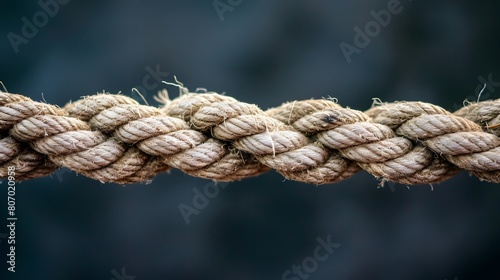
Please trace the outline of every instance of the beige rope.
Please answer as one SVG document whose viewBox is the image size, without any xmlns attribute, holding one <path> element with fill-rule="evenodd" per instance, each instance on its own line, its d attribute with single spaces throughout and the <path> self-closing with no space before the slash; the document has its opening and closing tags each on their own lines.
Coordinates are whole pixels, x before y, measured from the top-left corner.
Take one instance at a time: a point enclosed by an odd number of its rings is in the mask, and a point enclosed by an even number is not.
<svg viewBox="0 0 500 280">
<path fill-rule="evenodd" d="M 145 181 L 171 168 L 177 168 L 190 175 L 222 181 L 231 181 L 258 175 L 272 168 L 291 180 L 317 184 L 333 183 L 348 178 L 362 169 L 380 179 L 407 184 L 426 184 L 444 181 L 463 169 L 483 180 L 500 183 L 500 100 L 473 103 L 452 114 L 440 107 L 428 103 L 414 102 L 381 103 L 364 112 L 342 107 L 331 100 L 308 100 L 292 102 L 264 111 L 251 104 L 240 102 L 233 98 L 215 93 L 191 93 L 186 92 L 174 100 L 166 100 L 164 108 L 145 106 L 124 95 L 100 94 L 86 97 L 61 108 L 49 104 L 37 102 L 18 94 L 0 92 L 0 177 L 7 178 L 9 165 L 16 167 L 16 179 L 24 180 L 48 175 L 61 166 L 102 182 L 131 183 Z"/>
</svg>

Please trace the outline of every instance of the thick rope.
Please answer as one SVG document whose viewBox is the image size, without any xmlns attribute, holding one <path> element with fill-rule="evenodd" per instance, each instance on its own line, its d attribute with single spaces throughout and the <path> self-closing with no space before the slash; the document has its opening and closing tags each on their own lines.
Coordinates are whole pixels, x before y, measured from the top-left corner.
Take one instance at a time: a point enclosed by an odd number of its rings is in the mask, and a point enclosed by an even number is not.
<svg viewBox="0 0 500 280">
<path fill-rule="evenodd" d="M 61 166 L 97 180 L 125 184 L 149 180 L 157 174 L 175 168 L 193 176 L 222 181 L 232 181 L 258 175 L 273 168 L 288 179 L 315 184 L 333 183 L 348 178 L 363 169 L 383 181 L 392 181 L 404 184 L 429 184 L 444 181 L 463 169 L 483 180 L 500 183 L 500 100 L 479 102 L 464 107 L 453 114 L 435 105 L 419 102 L 378 103 L 365 112 L 344 108 L 330 100 L 313 100 L 295 101 L 264 111 L 251 104 L 240 102 L 233 98 L 215 93 L 189 93 L 186 88 L 180 87 L 184 93 L 174 100 L 168 100 L 164 95 L 165 106 L 158 108 L 143 105 L 124 95 L 101 94 L 85 97 L 62 108 L 44 103 L 36 102 L 25 96 L 0 91 L 0 178 L 7 178 L 9 165 L 16 167 L 16 179 L 25 180 L 49 175 Z"/>
</svg>

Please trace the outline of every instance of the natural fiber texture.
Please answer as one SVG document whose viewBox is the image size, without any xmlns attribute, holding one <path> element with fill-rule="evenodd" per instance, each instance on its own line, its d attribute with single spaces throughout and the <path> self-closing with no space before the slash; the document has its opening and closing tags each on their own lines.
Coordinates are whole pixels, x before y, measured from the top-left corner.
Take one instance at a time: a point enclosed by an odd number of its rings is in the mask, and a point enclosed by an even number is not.
<svg viewBox="0 0 500 280">
<path fill-rule="evenodd" d="M 463 169 L 483 180 L 500 183 L 500 100 L 480 102 L 468 105 L 453 114 L 435 105 L 419 102 L 378 103 L 365 112 L 344 108 L 330 100 L 313 100 L 295 101 L 264 111 L 251 104 L 240 102 L 233 98 L 215 93 L 190 93 L 181 86 L 182 94 L 174 100 L 167 100 L 164 90 L 162 96 L 165 104 L 161 109 L 143 105 L 124 95 L 98 94 L 70 103 L 63 108 L 34 101 L 22 95 L 0 92 L 0 177 L 7 178 L 9 165 L 16 167 L 16 180 L 24 180 L 48 175 L 59 167 L 65 167 L 96 180 L 124 184 L 145 181 L 173 167 L 193 176 L 222 181 L 231 181 L 258 175 L 273 168 L 288 179 L 315 184 L 333 183 L 347 178 L 363 169 L 383 181 L 392 181 L 407 184 L 428 184 L 444 181 Z"/>
</svg>

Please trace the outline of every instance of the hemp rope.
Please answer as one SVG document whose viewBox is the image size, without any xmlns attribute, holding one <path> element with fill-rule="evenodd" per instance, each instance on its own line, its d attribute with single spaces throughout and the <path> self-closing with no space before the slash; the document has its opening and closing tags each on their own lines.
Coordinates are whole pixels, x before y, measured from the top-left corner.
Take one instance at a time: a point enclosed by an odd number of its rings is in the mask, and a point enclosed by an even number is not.
<svg viewBox="0 0 500 280">
<path fill-rule="evenodd" d="M 315 184 L 334 183 L 350 177 L 362 169 L 383 180 L 407 184 L 430 184 L 446 180 L 463 169 L 482 180 L 500 183 L 500 99 L 469 104 L 452 114 L 441 107 L 421 102 L 374 103 L 373 107 L 364 112 L 342 107 L 331 100 L 313 100 L 295 101 L 264 111 L 253 105 L 216 93 L 191 93 L 179 84 L 182 95 L 170 101 L 165 89 L 159 96 L 165 105 L 161 108 L 142 105 L 128 97 L 116 94 L 95 94 L 68 104 L 62 108 L 44 103 L 36 102 L 25 96 L 0 91 L 0 178 L 7 178 L 9 165 L 16 167 L 16 180 L 25 180 L 49 175 L 59 167 L 64 167 L 99 181 L 126 184 L 145 181 L 172 168 L 177 168 L 190 175 L 220 181 L 232 181 L 258 175 L 272 168 L 288 179 Z"/>
</svg>

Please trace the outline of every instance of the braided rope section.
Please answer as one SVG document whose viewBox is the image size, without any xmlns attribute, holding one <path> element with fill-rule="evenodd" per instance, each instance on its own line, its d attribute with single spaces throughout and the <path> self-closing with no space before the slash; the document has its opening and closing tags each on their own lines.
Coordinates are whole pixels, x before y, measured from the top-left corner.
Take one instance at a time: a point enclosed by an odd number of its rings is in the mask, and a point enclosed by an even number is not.
<svg viewBox="0 0 500 280">
<path fill-rule="evenodd" d="M 25 96 L 0 91 L 0 178 L 7 178 L 9 165 L 16 167 L 16 179 L 25 180 L 49 175 L 58 168 L 65 167 L 85 176 L 104 182 L 127 184 L 149 180 L 157 174 L 175 167 L 192 176 L 222 181 L 232 181 L 258 175 L 273 168 L 288 179 L 315 184 L 334 183 L 348 178 L 363 169 L 383 181 L 391 181 L 409 185 L 438 183 L 451 177 L 463 169 L 482 180 L 500 184 L 500 99 L 470 104 L 453 113 L 432 104 L 420 102 L 378 103 L 365 112 L 345 108 L 330 100 L 313 100 L 295 101 L 264 111 L 254 105 L 212 92 L 192 93 L 180 86 L 182 95 L 170 101 L 165 89 L 159 94 L 165 105 L 160 108 L 142 105 L 127 96 L 115 94 L 95 94 L 68 104 L 63 108 L 35 101 Z"/>
</svg>

